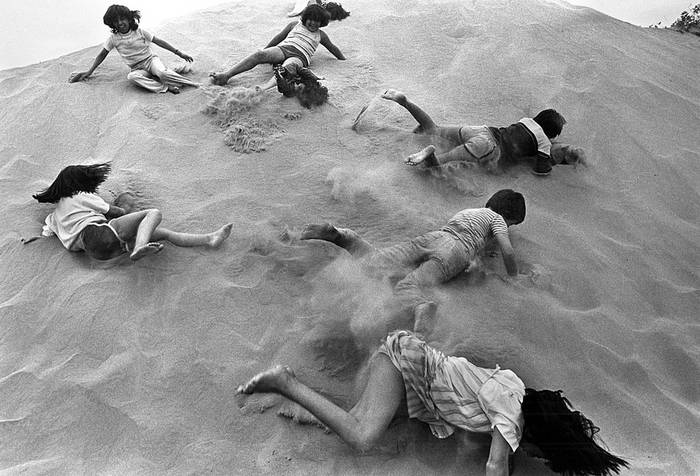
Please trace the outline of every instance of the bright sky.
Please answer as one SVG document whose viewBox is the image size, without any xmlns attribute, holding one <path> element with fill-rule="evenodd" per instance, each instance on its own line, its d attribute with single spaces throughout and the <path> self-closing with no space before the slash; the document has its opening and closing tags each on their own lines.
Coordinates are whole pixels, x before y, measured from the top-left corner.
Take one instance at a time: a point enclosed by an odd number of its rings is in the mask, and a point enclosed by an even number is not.
<svg viewBox="0 0 700 476">
<path fill-rule="evenodd" d="M 2 0 L 3 13 L 6 19 L 0 31 L 0 69 L 22 66 L 53 58 L 100 43 L 107 37 L 108 30 L 102 23 L 102 17 L 108 6 L 117 0 Z M 614 17 L 638 25 L 647 26 L 661 22 L 664 27 L 673 22 L 682 12 L 689 9 L 700 0 L 568 0 L 572 4 L 588 6 Z M 183 16 L 190 12 L 232 1 L 222 0 L 138 0 L 134 3 L 124 2 L 131 8 L 140 10 L 142 14 L 142 24 L 145 28 L 156 29 L 158 25 L 172 18 Z M 353 0 L 339 0 L 351 12 Z M 291 8 L 294 0 L 281 0 L 288 2 Z"/>
</svg>

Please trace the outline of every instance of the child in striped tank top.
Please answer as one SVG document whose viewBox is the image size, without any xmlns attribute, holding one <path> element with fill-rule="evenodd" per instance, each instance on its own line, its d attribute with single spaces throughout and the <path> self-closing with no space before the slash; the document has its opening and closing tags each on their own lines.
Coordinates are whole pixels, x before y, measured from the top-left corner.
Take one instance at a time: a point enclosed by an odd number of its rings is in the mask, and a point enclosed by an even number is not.
<svg viewBox="0 0 700 476">
<path fill-rule="evenodd" d="M 331 42 L 328 35 L 320 29 L 327 26 L 331 17 L 330 13 L 323 7 L 315 3 L 308 5 L 302 13 L 300 21 L 292 22 L 273 38 L 264 49 L 256 51 L 246 57 L 227 71 L 209 74 L 214 84 L 224 86 L 232 77 L 249 70 L 260 64 L 281 64 L 291 73 L 295 73 L 298 69 L 307 67 L 319 44 L 321 44 L 339 60 L 345 60 L 343 53 Z"/>
</svg>

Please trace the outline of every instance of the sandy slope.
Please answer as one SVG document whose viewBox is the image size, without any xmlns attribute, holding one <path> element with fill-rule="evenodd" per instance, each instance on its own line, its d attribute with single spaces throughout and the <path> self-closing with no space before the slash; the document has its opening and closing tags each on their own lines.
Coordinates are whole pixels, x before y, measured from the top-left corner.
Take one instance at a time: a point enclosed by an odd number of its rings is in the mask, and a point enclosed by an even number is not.
<svg viewBox="0 0 700 476">
<path fill-rule="evenodd" d="M 599 425 L 606 444 L 631 462 L 633 475 L 690 475 L 700 466 L 700 351 L 698 273 L 700 87 L 697 82 L 700 39 L 670 31 L 642 29 L 560 1 L 343 1 L 353 16 L 325 30 L 349 59 L 342 63 L 322 49 L 314 58 L 313 69 L 327 77 L 331 103 L 311 112 L 274 93 L 253 99 L 242 89 L 267 79 L 270 69 L 261 67 L 241 76 L 226 89 L 208 87 L 174 96 L 145 93 L 125 83 L 126 67 L 112 54 L 88 83 L 69 85 L 68 74 L 88 66 L 99 49 L 91 48 L 29 67 L 0 71 L 0 193 L 3 219 L 0 237 L 0 469 L 13 473 L 411 474 L 480 474 L 487 454 L 487 439 L 473 435 L 436 441 L 421 424 L 402 420 L 391 428 L 378 451 L 361 457 L 329 434 L 275 416 L 281 400 L 271 396 L 234 399 L 235 385 L 276 362 L 292 364 L 298 374 L 339 402 L 351 404 L 353 381 L 361 381 L 364 362 L 386 329 L 406 322 L 388 322 L 378 309 L 391 291 L 368 280 L 330 245 L 280 245 L 275 238 L 284 229 L 298 230 L 304 223 L 330 220 L 356 229 L 381 246 L 439 227 L 458 209 L 480 205 L 498 188 L 514 188 L 526 194 L 528 219 L 511 234 L 525 276 L 506 284 L 500 259 L 486 259 L 485 272 L 466 276 L 435 291 L 442 303 L 433 343 L 446 351 L 515 370 L 531 386 L 564 389 L 571 400 Z M 49 208 L 30 199 L 65 165 L 94 160 L 112 159 L 115 171 L 101 191 L 107 197 L 127 189 L 137 194 L 140 205 L 161 207 L 168 226 L 192 231 L 214 229 L 228 221 L 235 223 L 232 238 L 217 252 L 168 247 L 156 257 L 106 268 L 64 250 L 56 239 L 23 245 L 19 240 L 37 233 Z M 590 168 L 558 167 L 543 180 L 518 167 L 496 177 L 471 168 L 431 175 L 403 166 L 400 159 L 428 142 L 410 132 L 415 124 L 403 109 L 376 96 L 387 87 L 401 88 L 442 123 L 505 125 L 545 107 L 556 107 L 569 121 L 560 140 L 584 146 L 590 156 Z M 184 18 L 155 33 L 196 57 L 194 77 L 200 79 L 266 42 L 286 24 L 289 5 L 267 0 L 253 4 L 234 3 Z M 204 110 L 216 96 L 234 146 L 241 137 L 265 150 L 241 153 L 224 144 L 225 133 Z M 544 474 L 541 463 L 517 454 L 515 474 Z M 356 132 L 349 129 L 359 109 L 370 104 Z"/>
</svg>

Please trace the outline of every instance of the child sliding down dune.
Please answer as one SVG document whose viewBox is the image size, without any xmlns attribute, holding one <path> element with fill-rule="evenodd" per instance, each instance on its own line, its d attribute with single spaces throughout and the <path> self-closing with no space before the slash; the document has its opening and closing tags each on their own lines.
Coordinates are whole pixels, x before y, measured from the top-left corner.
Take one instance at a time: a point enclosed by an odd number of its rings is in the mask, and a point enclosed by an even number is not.
<svg viewBox="0 0 700 476">
<path fill-rule="evenodd" d="M 552 144 L 551 140 L 559 136 L 566 121 L 563 116 L 553 109 L 547 109 L 540 112 L 533 118 L 524 118 L 517 122 L 506 127 L 470 126 L 438 126 L 427 113 L 411 101 L 401 92 L 390 89 L 384 92 L 382 97 L 403 106 L 420 124 L 414 131 L 446 139 L 453 148 L 443 153 L 437 153 L 435 146 L 431 145 L 416 153 L 409 156 L 405 161 L 408 165 L 438 166 L 453 161 L 475 162 L 493 172 L 505 166 L 529 159 L 534 161 L 533 173 L 537 175 L 548 175 L 555 164 L 569 164 L 586 163 L 582 149 L 563 144 Z"/>
<path fill-rule="evenodd" d="M 495 193 L 482 208 L 465 209 L 454 215 L 441 230 L 429 232 L 407 241 L 382 249 L 376 249 L 352 230 L 333 226 L 329 224 L 308 225 L 301 235 L 301 240 L 318 239 L 331 242 L 344 249 L 354 256 L 361 257 L 363 267 L 369 270 L 376 270 L 383 274 L 396 274 L 402 271 L 403 277 L 394 286 L 397 298 L 403 307 L 412 311 L 414 319 L 414 331 L 428 335 L 434 325 L 437 305 L 425 295 L 429 288 L 451 280 L 467 269 L 478 253 L 489 240 L 495 240 L 500 249 L 507 273 L 514 277 L 519 273 L 509 234 L 508 227 L 523 222 L 526 212 L 525 201 L 523 195 L 508 188 Z"/>
<path fill-rule="evenodd" d="M 95 191 L 104 182 L 110 170 L 110 163 L 89 165 L 72 165 L 63 169 L 49 187 L 33 196 L 39 203 L 56 203 L 56 209 L 47 216 L 42 232 L 44 236 L 57 236 L 65 247 L 71 251 L 84 251 L 92 258 L 98 260 L 107 260 L 128 252 L 132 260 L 137 260 L 160 251 L 164 247 L 159 241 L 164 240 L 180 247 L 218 247 L 230 234 L 232 225 L 228 224 L 214 232 L 205 234 L 193 234 L 173 231 L 160 226 L 162 215 L 158 209 L 131 211 L 119 206 L 105 202 Z"/>
<path fill-rule="evenodd" d="M 116 49 L 131 70 L 127 77 L 133 83 L 152 92 L 164 92 L 169 91 L 176 94 L 180 92 L 179 87 L 185 85 L 198 87 L 199 83 L 194 82 L 178 74 L 190 71 L 191 67 L 186 63 L 173 70 L 167 68 L 158 56 L 152 52 L 149 44 L 153 43 L 175 54 L 190 63 L 194 60 L 191 56 L 175 48 L 167 42 L 155 36 L 139 27 L 140 11 L 133 11 L 122 5 L 111 5 L 103 16 L 103 22 L 113 31 L 105 43 L 90 69 L 84 72 L 75 73 L 70 76 L 69 82 L 77 82 L 87 79 L 104 60 L 112 49 Z"/>
<path fill-rule="evenodd" d="M 382 437 L 397 413 L 400 404 L 407 406 L 409 416 L 429 425 L 434 437 L 445 438 L 460 430 L 491 435 L 490 451 L 486 465 L 486 475 L 506 476 L 510 473 L 509 456 L 520 447 L 529 455 L 545 459 L 548 467 L 558 473 L 581 476 L 586 475 L 607 476 L 629 466 L 627 461 L 609 452 L 598 444 L 594 438 L 599 428 L 581 413 L 572 409 L 569 400 L 559 391 L 528 389 L 515 373 L 508 369 L 478 367 L 462 357 L 447 356 L 408 331 L 394 331 L 385 339 L 370 362 L 368 379 L 356 404 L 349 410 L 345 410 L 304 384 L 288 366 L 278 366 L 257 375 L 237 389 L 237 393 L 248 394 L 269 392 L 279 394 L 299 404 L 355 449 L 363 452 L 371 449 Z"/>
</svg>

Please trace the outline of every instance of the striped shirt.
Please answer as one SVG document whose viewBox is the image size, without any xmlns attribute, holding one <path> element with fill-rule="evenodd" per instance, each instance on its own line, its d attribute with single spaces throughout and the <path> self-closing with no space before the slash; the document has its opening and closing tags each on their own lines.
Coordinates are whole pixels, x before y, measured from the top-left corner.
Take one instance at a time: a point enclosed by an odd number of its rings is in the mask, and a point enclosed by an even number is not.
<svg viewBox="0 0 700 476">
<path fill-rule="evenodd" d="M 441 231 L 448 231 L 454 235 L 466 246 L 470 253 L 476 253 L 481 247 L 485 245 L 487 239 L 493 238 L 497 234 L 508 234 L 508 228 L 503 217 L 492 210 L 488 208 L 464 209 L 452 217 Z"/>
<path fill-rule="evenodd" d="M 525 391 L 524 383 L 510 370 L 480 368 L 464 358 L 446 356 L 407 331 L 395 331 L 389 335 L 378 351 L 390 358 L 395 367 L 401 372 L 405 387 L 409 416 L 427 423 L 436 437 L 447 438 L 458 428 L 473 432 L 491 433 L 496 426 L 514 452 L 518 448 L 524 423 L 521 406 Z"/>
<path fill-rule="evenodd" d="M 287 36 L 278 46 L 291 46 L 293 47 L 303 54 L 307 61 L 307 64 L 310 63 L 311 58 L 315 52 L 320 42 L 321 37 L 320 30 L 313 32 L 309 31 L 300 21 L 292 29 Z"/>
</svg>

